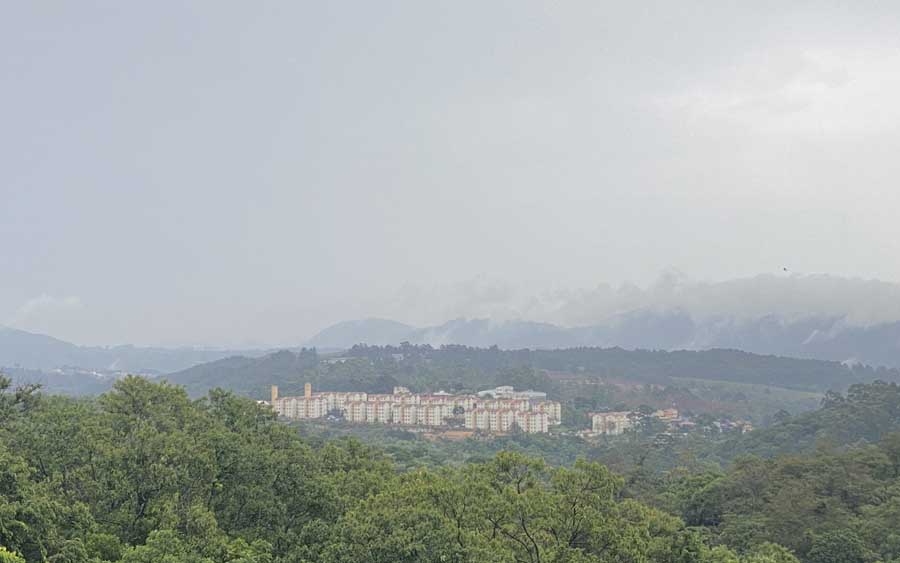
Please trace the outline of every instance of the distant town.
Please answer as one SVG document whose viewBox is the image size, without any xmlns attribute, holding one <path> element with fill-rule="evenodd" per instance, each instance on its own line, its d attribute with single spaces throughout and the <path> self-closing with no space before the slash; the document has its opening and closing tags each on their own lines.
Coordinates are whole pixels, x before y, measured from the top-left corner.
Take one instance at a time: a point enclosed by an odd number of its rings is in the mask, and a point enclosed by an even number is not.
<svg viewBox="0 0 900 563">
<path fill-rule="evenodd" d="M 260 403 L 268 405 L 280 416 L 291 420 L 320 419 L 368 424 L 387 424 L 424 428 L 463 428 L 467 430 L 501 434 L 516 431 L 532 434 L 549 433 L 551 427 L 561 425 L 563 409 L 558 401 L 548 400 L 546 393 L 532 390 L 516 391 L 512 386 L 501 386 L 471 394 L 452 394 L 441 391 L 433 393 L 413 393 L 406 387 L 396 386 L 391 394 L 378 394 L 362 392 L 313 392 L 311 384 L 306 383 L 303 396 L 280 396 L 277 385 L 271 386 L 271 399 Z M 581 437 L 618 436 L 636 428 L 643 418 L 652 418 L 664 424 L 668 431 L 689 430 L 695 426 L 694 422 L 680 416 L 678 409 L 670 408 L 646 413 L 627 411 L 589 413 L 591 427 L 578 433 Z M 729 430 L 748 431 L 753 428 L 748 422 L 738 421 Z"/>
<path fill-rule="evenodd" d="M 561 406 L 559 402 L 546 400 L 546 393 L 534 391 L 516 391 L 511 387 L 499 387 L 474 394 L 458 395 L 442 392 L 427 394 L 411 393 L 407 387 L 395 387 L 392 394 L 376 394 L 361 392 L 312 392 L 311 384 L 306 383 L 303 396 L 279 397 L 277 386 L 271 386 L 271 401 L 264 401 L 279 415 L 289 419 L 314 419 L 328 417 L 342 418 L 348 422 L 427 427 L 457 426 L 472 430 L 502 433 L 510 432 L 517 428 L 526 433 L 548 433 L 550 427 L 561 423 Z"/>
</svg>

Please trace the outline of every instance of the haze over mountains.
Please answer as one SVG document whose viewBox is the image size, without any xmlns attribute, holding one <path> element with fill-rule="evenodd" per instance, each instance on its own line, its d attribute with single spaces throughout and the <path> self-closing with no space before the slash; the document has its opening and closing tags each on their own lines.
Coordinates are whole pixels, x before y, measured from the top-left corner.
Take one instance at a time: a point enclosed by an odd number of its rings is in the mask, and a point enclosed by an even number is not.
<svg viewBox="0 0 900 563">
<path fill-rule="evenodd" d="M 322 349 L 347 348 L 356 343 L 383 345 L 406 341 L 412 344 L 459 344 L 478 347 L 498 346 L 507 349 L 529 348 L 544 349 L 588 346 L 662 350 L 699 350 L 719 348 L 737 349 L 753 353 L 900 367 L 900 323 L 887 323 L 869 327 L 852 326 L 843 318 L 809 318 L 789 320 L 773 315 L 751 320 L 724 318 L 704 320 L 695 318 L 685 311 L 643 311 L 623 315 L 593 326 L 566 328 L 547 323 L 516 321 L 493 322 L 487 319 L 457 319 L 437 326 L 418 328 L 383 319 L 372 319 L 344 322 L 325 329 L 306 344 Z"/>
<path fill-rule="evenodd" d="M 721 318 L 756 319 L 771 316 L 792 319 L 812 317 L 827 318 L 843 318 L 853 326 L 865 326 L 900 321 L 900 284 L 886 281 L 858 279 L 822 274 L 770 274 L 713 282 L 695 281 L 676 270 L 665 270 L 651 285 L 643 286 L 627 283 L 618 286 L 602 283 L 592 288 L 545 290 L 529 289 L 513 283 L 484 277 L 458 283 L 426 288 L 406 288 L 392 303 L 372 308 L 367 317 L 396 319 L 415 326 L 428 326 L 459 318 L 488 318 L 496 321 L 524 319 L 570 327 L 594 325 L 625 314 L 644 311 L 684 311 L 699 319 Z"/>
<path fill-rule="evenodd" d="M 145 374 L 166 373 L 183 369 L 201 363 L 212 361 L 234 355 L 257 355 L 264 352 L 251 350 L 209 350 L 193 348 L 169 348 L 141 347 L 126 345 L 109 347 L 79 346 L 53 337 L 0 326 L 0 367 L 17 367 L 40 370 L 46 370 L 68 366 L 114 372 L 127 372 Z"/>
<path fill-rule="evenodd" d="M 444 322 L 417 325 L 381 318 L 339 322 L 305 341 L 298 339 L 295 348 L 306 346 L 326 350 L 345 349 L 359 343 L 383 345 L 405 342 L 430 345 L 457 344 L 485 347 L 549 349 L 581 346 L 620 347 L 628 349 L 691 350 L 730 348 L 756 353 L 900 367 L 900 284 L 817 275 L 760 276 L 717 283 L 694 283 L 670 272 L 648 288 L 600 286 L 593 290 L 527 296 L 487 284 L 462 286 L 441 295 L 417 292 L 420 309 L 441 304 L 446 314 L 463 313 L 458 318 Z M 169 373 L 232 356 L 261 356 L 266 350 L 241 350 L 120 346 L 102 347 L 79 346 L 47 336 L 0 326 L 0 366 L 45 370 L 66 366 L 104 370 L 149 373 Z M 417 308 L 416 299 L 403 304 L 410 310 Z M 442 311 L 433 309 L 431 317 Z"/>
<path fill-rule="evenodd" d="M 755 353 L 900 366 L 900 284 L 822 275 L 765 275 L 716 283 L 691 282 L 674 272 L 668 272 L 647 289 L 631 285 L 614 288 L 604 284 L 592 290 L 552 293 L 527 297 L 497 288 L 468 286 L 456 292 L 457 300 L 446 310 L 481 313 L 480 318 L 458 319 L 434 325 L 413 326 L 386 319 L 369 319 L 339 323 L 327 328 L 306 343 L 321 348 L 345 348 L 357 343 L 388 344 L 406 341 L 416 344 L 459 344 L 513 348 L 547 348 L 581 346 L 611 346 L 665 350 L 686 349 L 733 348 Z"/>
</svg>

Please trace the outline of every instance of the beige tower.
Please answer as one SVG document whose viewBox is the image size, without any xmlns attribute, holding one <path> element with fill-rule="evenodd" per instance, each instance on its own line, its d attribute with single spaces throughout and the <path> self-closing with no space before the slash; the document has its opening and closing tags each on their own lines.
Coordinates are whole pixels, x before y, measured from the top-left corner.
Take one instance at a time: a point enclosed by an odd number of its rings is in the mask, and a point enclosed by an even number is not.
<svg viewBox="0 0 900 563">
<path fill-rule="evenodd" d="M 271 403 L 273 407 L 278 398 L 278 386 L 272 384 L 271 389 Z"/>
<path fill-rule="evenodd" d="M 306 383 L 304 387 L 304 397 L 308 399 L 311 398 L 312 392 L 312 388 L 310 383 Z"/>
</svg>

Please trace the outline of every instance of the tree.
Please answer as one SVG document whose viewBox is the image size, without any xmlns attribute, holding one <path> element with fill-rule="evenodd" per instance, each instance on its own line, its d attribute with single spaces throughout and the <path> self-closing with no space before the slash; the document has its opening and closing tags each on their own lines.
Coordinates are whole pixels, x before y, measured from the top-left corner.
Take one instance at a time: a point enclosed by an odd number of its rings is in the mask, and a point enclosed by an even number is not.
<svg viewBox="0 0 900 563">
<path fill-rule="evenodd" d="M 0 545 L 0 563 L 26 563 L 25 559 L 20 556 L 14 552 L 8 550 L 4 547 Z"/>
<path fill-rule="evenodd" d="M 865 547 L 860 539 L 854 532 L 847 530 L 837 530 L 823 533 L 815 536 L 806 559 L 810 563 L 865 563 L 867 559 Z"/>
<path fill-rule="evenodd" d="M 157 530 L 150 533 L 145 544 L 131 548 L 123 556 L 121 563 L 214 563 L 211 559 L 203 558 L 189 552 L 186 546 L 177 533 L 171 530 Z"/>
<path fill-rule="evenodd" d="M 0 429 L 10 422 L 17 414 L 26 409 L 34 407 L 39 398 L 38 390 L 40 389 L 40 385 L 28 385 L 12 389 L 12 380 L 0 372 Z"/>
<path fill-rule="evenodd" d="M 798 559 L 788 549 L 776 544 L 765 542 L 754 549 L 748 555 L 741 559 L 741 563 L 799 563 Z"/>
</svg>

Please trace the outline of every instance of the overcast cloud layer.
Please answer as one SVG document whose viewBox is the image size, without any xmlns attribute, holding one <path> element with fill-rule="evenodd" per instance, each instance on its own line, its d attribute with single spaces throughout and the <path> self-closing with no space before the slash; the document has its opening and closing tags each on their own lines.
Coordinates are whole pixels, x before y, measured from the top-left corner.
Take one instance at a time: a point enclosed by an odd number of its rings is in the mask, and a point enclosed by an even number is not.
<svg viewBox="0 0 900 563">
<path fill-rule="evenodd" d="M 660 272 L 674 266 L 697 280 L 725 280 L 779 272 L 823 272 L 846 277 L 900 282 L 900 33 L 900 5 L 894 3 L 678 2 L 640 4 L 499 2 L 68 3 L 17 2 L 6 5 L 0 28 L 0 323 L 46 332 L 80 343 L 205 344 L 230 345 L 296 343 L 337 320 L 387 314 L 408 322 L 433 323 L 453 312 L 479 317 L 484 306 L 458 306 L 453 288 L 473 285 L 502 317 L 523 314 L 577 324 L 621 306 L 603 295 L 630 282 L 655 293 Z M 849 311 L 865 323 L 885 311 Z M 838 308 L 827 296 L 815 302 Z"/>
</svg>

